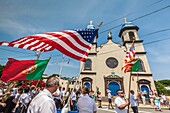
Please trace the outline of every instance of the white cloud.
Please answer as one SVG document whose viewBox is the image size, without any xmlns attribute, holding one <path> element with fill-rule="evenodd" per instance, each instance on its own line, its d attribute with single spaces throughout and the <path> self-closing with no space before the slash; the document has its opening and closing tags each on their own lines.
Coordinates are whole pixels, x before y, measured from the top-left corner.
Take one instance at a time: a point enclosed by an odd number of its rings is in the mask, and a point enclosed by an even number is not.
<svg viewBox="0 0 170 113">
<path fill-rule="evenodd" d="M 170 56 L 168 52 L 164 52 L 167 51 L 165 49 L 161 49 L 155 48 L 156 49 L 150 48 L 148 48 L 149 56 L 150 56 L 149 60 L 152 62 L 157 63 L 161 63 L 166 64 L 170 63 Z"/>
<path fill-rule="evenodd" d="M 34 33 L 35 33 L 42 31 L 46 31 L 42 28 L 36 28 L 36 26 L 32 26 L 31 24 L 23 23 L 20 22 L 16 20 L 12 19 L 1 19 L 0 25 L 0 29 L 4 31 L 5 32 L 7 32 L 12 35 L 17 36 L 25 34 Z"/>
</svg>

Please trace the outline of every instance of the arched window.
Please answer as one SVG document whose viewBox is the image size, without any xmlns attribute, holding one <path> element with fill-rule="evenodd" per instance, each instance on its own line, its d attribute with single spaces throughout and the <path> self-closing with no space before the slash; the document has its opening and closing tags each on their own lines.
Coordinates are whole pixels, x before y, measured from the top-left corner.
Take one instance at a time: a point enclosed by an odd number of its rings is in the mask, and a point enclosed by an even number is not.
<svg viewBox="0 0 170 113">
<path fill-rule="evenodd" d="M 85 66 L 84 70 L 91 70 L 92 68 L 92 61 L 89 59 L 87 59 L 85 63 Z"/>
<path fill-rule="evenodd" d="M 139 58 L 138 65 L 138 71 L 141 72 L 145 71 L 143 61 L 140 59 Z"/>
<path fill-rule="evenodd" d="M 135 40 L 135 37 L 134 32 L 129 32 L 129 35 L 130 41 Z"/>
</svg>

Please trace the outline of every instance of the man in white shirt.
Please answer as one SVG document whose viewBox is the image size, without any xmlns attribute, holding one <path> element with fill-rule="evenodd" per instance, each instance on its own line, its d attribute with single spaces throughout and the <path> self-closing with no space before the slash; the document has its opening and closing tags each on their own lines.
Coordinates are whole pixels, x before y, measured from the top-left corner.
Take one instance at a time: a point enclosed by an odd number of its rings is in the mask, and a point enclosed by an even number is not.
<svg viewBox="0 0 170 113">
<path fill-rule="evenodd" d="M 132 89 L 130 92 L 130 101 L 131 107 L 134 113 L 138 113 L 138 101 L 137 103 L 138 98 L 136 97 L 139 97 L 134 95 L 134 91 Z"/>
<path fill-rule="evenodd" d="M 77 105 L 79 112 L 80 113 L 96 113 L 97 111 L 97 107 L 94 100 L 93 99 L 89 97 L 88 92 L 89 94 L 89 91 L 88 86 L 87 88 L 86 86 L 82 88 L 82 94 L 83 96 L 78 99 Z"/>
<path fill-rule="evenodd" d="M 36 96 L 33 99 L 30 104 L 28 108 L 27 113 L 56 113 L 56 108 L 55 103 L 52 97 L 52 95 L 57 89 L 59 85 L 59 81 L 57 77 L 49 77 L 47 81 L 46 82 L 46 88 L 42 91 Z"/>
<path fill-rule="evenodd" d="M 127 113 L 127 107 L 129 104 L 128 100 L 126 100 L 124 96 L 124 92 L 121 90 L 117 90 L 117 95 L 118 95 L 115 100 L 114 102 L 115 104 L 116 109 L 116 113 Z"/>
</svg>

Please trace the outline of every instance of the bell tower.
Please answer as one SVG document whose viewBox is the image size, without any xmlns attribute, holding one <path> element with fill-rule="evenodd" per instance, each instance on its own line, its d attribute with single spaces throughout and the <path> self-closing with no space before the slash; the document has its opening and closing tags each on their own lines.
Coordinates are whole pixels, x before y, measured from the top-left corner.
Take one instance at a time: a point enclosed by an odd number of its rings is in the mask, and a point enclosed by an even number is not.
<svg viewBox="0 0 170 113">
<path fill-rule="evenodd" d="M 134 40 L 136 41 L 140 40 L 138 34 L 138 30 L 140 29 L 131 22 L 127 22 L 126 18 L 124 18 L 124 22 L 122 26 L 120 31 L 119 36 L 122 40 L 122 45 L 124 45 L 125 47 L 126 43 L 130 42 Z"/>
<path fill-rule="evenodd" d="M 139 27 L 135 25 L 131 22 L 127 22 L 126 18 L 124 18 L 124 23 L 122 25 L 121 29 L 119 33 L 119 36 L 122 40 L 122 44 L 128 51 L 131 46 L 132 46 L 132 42 L 134 41 L 135 51 L 135 58 L 139 60 L 138 67 L 138 72 L 132 72 L 132 76 L 133 74 L 136 78 L 136 82 L 138 86 L 137 90 L 143 90 L 142 87 L 148 88 L 148 91 L 155 89 L 155 85 L 153 79 L 149 64 L 147 58 L 145 50 L 143 44 L 143 40 L 140 40 L 138 33 Z"/>
</svg>

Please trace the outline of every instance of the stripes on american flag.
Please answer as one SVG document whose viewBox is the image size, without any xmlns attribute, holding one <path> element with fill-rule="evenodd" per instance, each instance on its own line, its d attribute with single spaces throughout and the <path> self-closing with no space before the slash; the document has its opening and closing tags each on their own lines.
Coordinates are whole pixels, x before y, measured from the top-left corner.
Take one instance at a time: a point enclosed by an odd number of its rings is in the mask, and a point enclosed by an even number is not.
<svg viewBox="0 0 170 113">
<path fill-rule="evenodd" d="M 123 67 L 122 68 L 122 69 L 124 73 L 132 71 L 131 70 L 131 69 L 133 66 L 135 58 L 135 53 L 134 49 L 135 51 L 134 45 L 134 41 L 133 43 L 129 50 L 126 54 L 126 55 Z"/>
<path fill-rule="evenodd" d="M 132 63 L 127 63 L 122 67 L 122 71 L 125 72 L 123 73 L 130 72 L 132 67 L 133 67 L 133 63 L 131 62 Z"/>
<path fill-rule="evenodd" d="M 78 29 L 74 30 L 65 30 L 58 32 L 46 32 L 42 34 L 37 34 L 30 36 L 26 36 L 17 40 L 10 42 L 0 42 L 0 45 L 8 46 L 26 49 L 36 51 L 46 52 L 49 51 L 56 49 L 63 53 L 77 60 L 79 60 L 85 62 L 92 45 L 93 42 L 98 30 L 96 29 Z"/>
<path fill-rule="evenodd" d="M 135 59 L 135 55 L 134 46 L 132 45 L 129 50 L 126 54 L 125 61 L 125 63 L 128 63 L 134 60 Z"/>
</svg>

